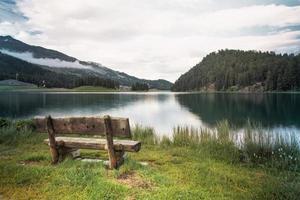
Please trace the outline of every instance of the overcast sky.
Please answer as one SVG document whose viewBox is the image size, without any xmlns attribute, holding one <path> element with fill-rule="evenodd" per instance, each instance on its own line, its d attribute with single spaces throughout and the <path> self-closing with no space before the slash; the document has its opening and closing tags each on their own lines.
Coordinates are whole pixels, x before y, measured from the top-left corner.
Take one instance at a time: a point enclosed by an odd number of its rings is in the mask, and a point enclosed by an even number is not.
<svg viewBox="0 0 300 200">
<path fill-rule="evenodd" d="M 110 68 L 121 71 L 143 78 L 154 79 L 163 78 L 174 82 L 178 77 L 200 61 L 206 54 L 220 49 L 269 50 L 280 52 L 296 53 L 300 52 L 300 0 L 191 0 L 50 0 L 46 1 L 38 0 L 0 0 L 0 35 L 10 35 L 27 43 L 57 50 L 82 60 L 98 62 Z"/>
</svg>

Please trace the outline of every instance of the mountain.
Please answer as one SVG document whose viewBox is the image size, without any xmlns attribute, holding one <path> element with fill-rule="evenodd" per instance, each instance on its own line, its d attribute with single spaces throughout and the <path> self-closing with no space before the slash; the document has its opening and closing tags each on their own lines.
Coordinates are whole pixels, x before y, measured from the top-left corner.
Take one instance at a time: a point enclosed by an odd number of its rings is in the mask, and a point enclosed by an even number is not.
<svg viewBox="0 0 300 200">
<path fill-rule="evenodd" d="M 274 52 L 243 51 L 239 50 L 219 50 L 221 51 L 211 53 L 205 57 L 201 62 L 179 77 L 172 88 L 172 90 L 177 91 L 236 91 L 251 92 L 274 91 L 279 91 L 300 90 L 300 55 L 275 54 Z"/>
<path fill-rule="evenodd" d="M 98 77 L 90 76 L 79 76 L 68 74 L 62 73 L 58 73 L 50 70 L 43 66 L 30 63 L 14 57 L 0 52 L 0 80 L 15 79 L 17 78 L 18 80 L 23 82 L 30 83 L 40 86 L 45 86 L 51 88 L 51 87 L 62 88 L 71 88 L 78 87 L 84 85 L 102 86 L 109 88 L 115 88 L 119 87 L 118 83 L 109 79 L 103 79 Z"/>
<path fill-rule="evenodd" d="M 0 50 L 2 54 L 9 55 L 40 67 L 40 68 L 60 74 L 68 75 L 82 78 L 91 77 L 114 81 L 119 83 L 121 85 L 130 86 L 136 83 L 144 83 L 148 84 L 150 88 L 154 88 L 158 89 L 167 90 L 171 88 L 172 84 L 171 82 L 162 79 L 154 80 L 140 79 L 136 77 L 128 75 L 128 74 L 110 69 L 98 63 L 93 62 L 81 61 L 75 58 L 70 56 L 54 50 L 48 49 L 38 46 L 34 46 L 27 44 L 15 39 L 10 36 L 0 36 Z"/>
</svg>

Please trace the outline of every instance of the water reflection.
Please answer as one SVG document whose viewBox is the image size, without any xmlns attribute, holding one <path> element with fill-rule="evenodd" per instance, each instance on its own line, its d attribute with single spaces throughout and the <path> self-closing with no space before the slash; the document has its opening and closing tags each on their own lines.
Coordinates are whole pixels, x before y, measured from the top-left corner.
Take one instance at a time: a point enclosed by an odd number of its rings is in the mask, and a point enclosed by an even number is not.
<svg viewBox="0 0 300 200">
<path fill-rule="evenodd" d="M 300 94 L 230 94 L 218 93 L 216 94 L 200 94 L 178 95 L 175 97 L 181 105 L 185 107 L 191 112 L 201 117 L 201 120 L 213 127 L 220 120 L 226 119 L 238 128 L 242 127 L 246 124 L 248 119 L 253 122 L 256 122 L 260 124 L 264 127 L 289 127 L 293 126 L 300 127 Z"/>
<path fill-rule="evenodd" d="M 191 113 L 186 109 L 181 107 L 173 95 L 165 96 L 168 98 L 163 98 L 159 95 L 157 96 L 149 96 L 125 107 L 121 108 L 114 108 L 106 111 L 106 112 L 116 116 L 120 116 L 129 117 L 133 124 L 141 124 L 145 126 L 153 127 L 161 134 L 169 135 L 172 131 L 172 128 L 177 125 L 181 125 L 184 126 L 188 125 L 192 125 L 196 127 L 202 127 L 204 126 L 202 122 L 198 116 Z"/>
<path fill-rule="evenodd" d="M 196 94 L 156 93 L 117 93 L 95 94 L 69 93 L 0 93 L 0 116 L 11 118 L 29 118 L 39 116 L 51 115 L 55 117 L 64 116 L 91 116 L 109 114 L 115 116 L 120 116 L 129 117 L 131 122 L 153 127 L 160 133 L 166 134 L 170 134 L 173 127 L 177 125 L 187 125 L 197 127 L 213 127 L 219 121 L 225 119 L 238 128 L 242 128 L 248 119 L 254 122 L 258 122 L 264 127 L 269 127 L 281 131 L 287 128 L 299 133 L 300 123 L 300 95 L 294 94 Z"/>
<path fill-rule="evenodd" d="M 139 96 L 130 95 L 112 94 L 82 94 L 66 93 L 62 94 L 54 93 L 0 93 L 0 117 L 19 118 L 27 118 L 35 116 L 45 115 L 50 114 L 54 116 L 81 115 L 92 115 L 99 114 L 99 112 L 107 110 L 113 107 L 113 108 L 124 107 L 129 104 L 138 101 Z"/>
</svg>

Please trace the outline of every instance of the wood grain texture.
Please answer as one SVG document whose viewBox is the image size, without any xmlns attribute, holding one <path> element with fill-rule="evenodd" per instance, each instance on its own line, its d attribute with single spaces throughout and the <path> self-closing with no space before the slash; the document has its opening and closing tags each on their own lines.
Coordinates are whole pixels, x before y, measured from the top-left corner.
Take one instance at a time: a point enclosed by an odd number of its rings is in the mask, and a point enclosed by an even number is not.
<svg viewBox="0 0 300 200">
<path fill-rule="evenodd" d="M 53 122 L 51 116 L 47 116 L 49 117 L 46 117 L 46 129 L 48 133 L 49 141 L 50 152 L 52 157 L 52 164 L 56 164 L 59 160 L 59 154 L 58 149 L 56 144 L 55 135 L 55 131 L 53 126 Z"/>
<path fill-rule="evenodd" d="M 124 163 L 125 157 L 124 159 L 125 153 L 125 151 L 123 150 L 119 150 L 121 151 L 115 151 L 115 153 L 117 160 L 117 167 L 119 167 Z"/>
<path fill-rule="evenodd" d="M 104 120 L 106 136 L 107 144 L 107 148 L 109 159 L 109 168 L 112 169 L 113 169 L 117 167 L 117 157 L 115 156 L 115 152 L 113 144 L 113 132 L 111 120 L 110 116 L 106 115 L 108 116 L 104 116 Z"/>
<path fill-rule="evenodd" d="M 73 117 L 69 118 L 52 118 L 53 127 L 54 127 L 56 134 L 79 134 L 100 135 L 105 136 L 105 125 L 103 117 Z M 113 136 L 128 138 L 132 137 L 131 136 L 130 127 L 128 118 L 115 118 L 111 117 L 111 123 Z M 46 132 L 46 118 L 34 118 L 36 129 L 39 132 Z"/>
<path fill-rule="evenodd" d="M 106 145 L 107 145 L 107 141 L 106 139 L 94 138 L 88 138 L 68 137 L 56 137 L 55 139 L 57 143 L 61 143 L 62 144 L 66 147 L 71 148 L 86 149 L 90 149 L 107 150 Z M 120 151 L 123 149 L 127 152 L 138 152 L 141 148 L 141 142 L 137 141 L 129 140 L 115 140 L 114 138 L 114 148 L 116 151 Z M 44 144 L 45 143 L 49 145 L 49 139 L 44 140 Z"/>
</svg>

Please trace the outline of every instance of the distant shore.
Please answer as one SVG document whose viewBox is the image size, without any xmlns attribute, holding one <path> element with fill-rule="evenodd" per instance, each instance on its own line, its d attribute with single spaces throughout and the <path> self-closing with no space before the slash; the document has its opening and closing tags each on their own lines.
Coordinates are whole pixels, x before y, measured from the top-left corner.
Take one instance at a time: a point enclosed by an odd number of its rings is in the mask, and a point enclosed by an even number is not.
<svg viewBox="0 0 300 200">
<path fill-rule="evenodd" d="M 103 87 L 93 86 L 82 86 L 75 88 L 70 89 L 68 88 L 45 88 L 39 87 L 33 86 L 35 87 L 29 86 L 8 86 L 0 85 L 0 92 L 64 92 L 62 93 L 69 92 L 152 92 L 169 91 L 167 90 L 163 90 L 151 89 L 147 91 L 135 91 L 120 89 L 107 88 Z"/>
<path fill-rule="evenodd" d="M 61 93 L 70 92 L 134 92 L 167 92 L 182 93 L 186 93 L 213 94 L 276 94 L 300 94 L 300 91 L 205 91 L 201 90 L 197 91 L 193 90 L 189 91 L 177 91 L 163 90 L 151 89 L 148 91 L 135 91 L 120 89 L 107 88 L 103 87 L 93 86 L 82 86 L 75 88 L 70 89 L 68 88 L 45 88 L 33 86 L 8 86 L 0 85 L 0 92 L 63 92 Z"/>
<path fill-rule="evenodd" d="M 24 86 L 0 86 L 0 92 L 118 92 L 122 90 L 117 89 L 100 87 L 88 86 L 83 86 L 75 88 L 70 89 L 66 88 L 48 88 Z"/>
<path fill-rule="evenodd" d="M 200 91 L 196 91 L 190 90 L 192 91 L 172 91 L 175 93 L 188 93 L 211 94 L 277 94 L 282 93 L 291 94 L 295 93 L 296 94 L 300 94 L 300 91 Z"/>
</svg>

